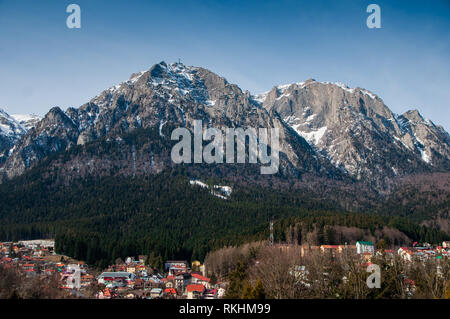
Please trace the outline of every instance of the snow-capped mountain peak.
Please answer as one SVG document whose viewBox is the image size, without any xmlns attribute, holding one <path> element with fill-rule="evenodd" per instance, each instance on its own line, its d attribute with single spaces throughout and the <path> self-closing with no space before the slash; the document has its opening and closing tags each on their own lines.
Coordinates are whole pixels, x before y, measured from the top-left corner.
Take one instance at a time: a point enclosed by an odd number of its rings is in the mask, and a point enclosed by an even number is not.
<svg viewBox="0 0 450 319">
<path fill-rule="evenodd" d="M 422 117 L 418 111 L 409 111 L 401 115 L 395 115 L 374 92 L 359 87 L 353 88 L 339 82 L 321 82 L 311 79 L 301 82 L 275 86 L 270 91 L 253 96 L 210 71 L 200 67 L 186 66 L 180 63 L 159 62 L 148 70 L 133 74 L 128 80 L 104 91 L 79 108 L 69 108 L 64 112 L 58 108 L 51 109 L 34 130 L 30 130 L 17 146 L 3 166 L 8 177 L 18 176 L 49 153 L 65 150 L 77 144 L 85 144 L 103 137 L 113 140 L 136 129 L 143 128 L 159 128 L 159 137 L 164 139 L 171 135 L 165 130 L 172 125 L 192 127 L 193 120 L 201 119 L 208 127 L 277 127 L 281 129 L 281 155 L 280 171 L 293 176 L 295 170 L 304 173 L 331 176 L 348 176 L 371 183 L 375 188 L 382 189 L 395 177 L 450 167 L 450 137 L 445 130 Z M 164 161 L 157 163 L 152 156 L 148 161 L 154 169 L 162 170 Z M 133 162 L 138 160 L 133 150 Z"/>
<path fill-rule="evenodd" d="M 26 131 L 22 125 L 17 122 L 14 118 L 15 117 L 11 116 L 2 109 L 0 109 L 0 134 L 11 137 L 23 135 Z"/>
<path fill-rule="evenodd" d="M 437 127 L 431 121 L 426 119 L 416 110 L 409 111 L 402 115 L 396 115 L 371 91 L 361 88 L 352 88 L 340 82 L 320 82 L 310 79 L 308 81 L 277 86 L 270 91 L 253 97 L 266 109 L 276 111 L 286 124 L 320 153 L 326 157 L 337 167 L 359 179 L 384 178 L 391 175 L 406 174 L 410 170 L 409 165 L 414 162 L 419 166 L 430 166 L 441 167 L 450 161 L 450 140 L 446 131 Z"/>
<path fill-rule="evenodd" d="M 10 151 L 14 146 L 17 141 L 26 133 L 27 129 L 23 126 L 12 116 L 2 109 L 0 109 L 0 164 L 4 162 L 6 158 L 10 155 Z"/>
<path fill-rule="evenodd" d="M 13 118 L 27 131 L 36 126 L 36 125 L 42 118 L 39 116 L 35 114 L 12 114 L 11 117 Z"/>
</svg>

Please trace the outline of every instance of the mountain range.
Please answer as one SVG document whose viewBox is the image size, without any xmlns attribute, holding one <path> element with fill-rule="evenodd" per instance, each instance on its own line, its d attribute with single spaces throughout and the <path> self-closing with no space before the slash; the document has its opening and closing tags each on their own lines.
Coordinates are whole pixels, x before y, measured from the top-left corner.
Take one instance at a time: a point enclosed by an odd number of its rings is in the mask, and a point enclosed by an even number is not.
<svg viewBox="0 0 450 319">
<path fill-rule="evenodd" d="M 396 181 L 406 176 L 450 171 L 450 136 L 444 128 L 423 117 L 418 110 L 411 110 L 399 115 L 393 113 L 375 93 L 361 88 L 350 88 L 341 83 L 320 82 L 313 79 L 302 82 L 276 86 L 264 94 L 253 95 L 207 69 L 189 66 L 178 63 L 168 64 L 162 61 L 146 71 L 132 74 L 129 80 L 105 90 L 82 106 L 65 110 L 55 106 L 41 119 L 37 117 L 10 116 L 4 111 L 0 111 L 0 172 L 3 181 L 17 177 L 36 165 L 49 155 L 64 152 L 76 146 L 82 146 L 103 139 L 119 144 L 123 135 L 141 129 L 158 128 L 160 140 L 170 140 L 170 128 L 182 126 L 192 129 L 193 120 L 202 119 L 205 126 L 224 129 L 228 127 L 276 127 L 280 129 L 280 176 L 301 180 L 323 178 L 364 184 L 380 193 L 390 193 Z M 118 174 L 129 175 L 143 175 L 156 173 L 173 166 L 168 157 L 169 149 L 159 153 L 136 150 L 135 146 L 123 146 L 121 159 L 111 157 L 107 154 L 83 159 L 73 157 L 68 165 L 49 164 L 64 172 L 63 176 L 85 174 L 104 175 L 112 167 L 118 167 Z"/>
<path fill-rule="evenodd" d="M 168 259 L 203 259 L 209 250 L 268 238 L 268 221 L 275 218 L 275 241 L 286 241 L 288 230 L 301 229 L 297 243 L 312 237 L 312 244 L 334 244 L 355 240 L 383 240 L 390 245 L 402 245 L 418 241 L 437 243 L 450 238 L 450 136 L 443 128 L 426 119 L 415 109 L 400 115 L 394 114 L 377 95 L 366 89 L 349 87 L 340 83 L 319 82 L 314 80 L 277 86 L 262 94 L 253 95 L 205 68 L 161 62 L 142 72 L 132 74 L 128 80 L 105 90 L 80 107 L 63 110 L 55 106 L 43 117 L 0 114 L 0 240 L 56 238 L 57 251 L 103 268 L 118 258 L 145 253 Z M 259 164 L 175 164 L 171 161 L 170 151 L 176 142 L 171 140 L 171 132 L 178 127 L 193 129 L 194 120 L 201 120 L 205 128 L 278 128 L 280 139 L 280 164 L 278 174 L 261 176 Z"/>
</svg>

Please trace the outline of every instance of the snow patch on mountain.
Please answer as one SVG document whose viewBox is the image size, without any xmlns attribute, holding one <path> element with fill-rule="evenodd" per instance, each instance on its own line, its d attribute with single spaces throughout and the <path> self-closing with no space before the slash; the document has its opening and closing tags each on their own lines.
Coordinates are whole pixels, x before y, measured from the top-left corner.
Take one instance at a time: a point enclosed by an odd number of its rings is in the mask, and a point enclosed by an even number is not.
<svg viewBox="0 0 450 319">
<path fill-rule="evenodd" d="M 23 126 L 15 119 L 11 116 L 5 111 L 1 109 L 0 110 L 0 134 L 11 138 L 16 140 L 26 133 L 27 129 Z"/>
<path fill-rule="evenodd" d="M 421 155 L 422 160 L 427 163 L 431 165 L 432 165 L 431 158 L 427 153 L 425 149 L 425 145 L 414 133 L 414 136 L 417 142 L 416 146 L 419 151 Z"/>
<path fill-rule="evenodd" d="M 364 90 L 361 90 L 362 93 L 368 96 L 373 99 L 377 98 L 376 97 L 375 95 L 368 91 L 363 89 Z"/>
<path fill-rule="evenodd" d="M 271 91 L 269 91 L 256 95 L 252 96 L 252 99 L 260 104 L 263 104 L 267 97 L 270 92 Z"/>
<path fill-rule="evenodd" d="M 350 88 L 346 85 L 344 83 L 338 82 L 333 82 L 323 81 L 325 82 L 320 82 L 320 83 L 328 85 L 330 84 L 338 87 L 350 93 L 354 93 L 355 92 L 355 88 Z"/>
<path fill-rule="evenodd" d="M 210 193 L 215 196 L 222 199 L 228 199 L 231 195 L 232 191 L 232 187 L 230 186 L 216 185 L 212 185 L 212 187 L 211 187 L 205 183 L 199 180 L 190 180 L 190 185 L 196 185 L 206 189 L 210 190 Z"/>
<path fill-rule="evenodd" d="M 313 130 L 308 132 L 300 130 L 299 127 L 303 124 L 296 124 L 298 125 L 293 125 L 292 127 L 298 134 L 304 138 L 310 143 L 315 144 L 313 145 L 318 145 L 320 141 L 324 135 L 327 130 L 326 126 L 318 128 L 317 130 Z"/>
<path fill-rule="evenodd" d="M 28 130 L 35 126 L 42 118 L 40 116 L 33 114 L 12 114 L 11 117 L 13 118 L 26 129 Z"/>
<path fill-rule="evenodd" d="M 409 150 L 411 150 L 411 148 L 402 141 L 399 137 L 395 136 L 392 137 L 397 141 L 401 143 L 401 145 L 402 145 Z"/>
<path fill-rule="evenodd" d="M 164 137 L 164 134 L 162 132 L 163 126 L 168 122 L 166 121 L 160 120 L 159 131 L 160 136 L 163 137 Z"/>
</svg>

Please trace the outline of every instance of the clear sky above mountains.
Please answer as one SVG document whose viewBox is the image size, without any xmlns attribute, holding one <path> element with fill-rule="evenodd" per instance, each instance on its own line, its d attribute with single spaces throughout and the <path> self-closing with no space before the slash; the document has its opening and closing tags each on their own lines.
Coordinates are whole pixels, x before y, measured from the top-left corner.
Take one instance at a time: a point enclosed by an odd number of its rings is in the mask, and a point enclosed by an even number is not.
<svg viewBox="0 0 450 319">
<path fill-rule="evenodd" d="M 53 106 L 77 107 L 107 88 L 128 79 L 132 73 L 147 69 L 162 60 L 169 62 L 181 60 L 185 64 L 205 67 L 254 94 L 269 90 L 274 85 L 303 81 L 311 77 L 321 81 L 340 81 L 352 87 L 364 87 L 379 95 L 394 112 L 401 113 L 415 107 L 426 117 L 450 130 L 450 113 L 448 109 L 450 97 L 450 2 L 446 0 L 422 1 L 335 0 L 307 1 L 136 1 L 70 0 L 28 1 L 0 0 L 0 107 L 11 113 L 35 113 L 43 115 Z M 66 8 L 71 2 L 81 6 L 81 29 L 68 29 L 66 25 Z M 366 7 L 374 2 L 381 7 L 381 29 L 368 29 Z"/>
</svg>

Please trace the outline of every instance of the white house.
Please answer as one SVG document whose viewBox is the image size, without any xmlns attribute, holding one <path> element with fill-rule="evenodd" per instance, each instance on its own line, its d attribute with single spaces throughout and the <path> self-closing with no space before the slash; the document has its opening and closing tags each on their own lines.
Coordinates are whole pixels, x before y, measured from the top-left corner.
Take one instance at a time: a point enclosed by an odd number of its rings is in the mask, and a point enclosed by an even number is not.
<svg viewBox="0 0 450 319">
<path fill-rule="evenodd" d="M 132 273 L 126 272 L 104 272 L 97 278 L 99 284 L 106 284 L 104 285 L 113 284 L 113 282 L 115 286 L 121 286 L 122 283 L 126 284 L 130 284 L 130 283 L 135 281 L 136 277 L 136 275 Z"/>
<path fill-rule="evenodd" d="M 160 298 L 162 294 L 163 290 L 160 288 L 152 288 L 150 294 L 151 294 L 151 298 L 155 299 L 156 298 Z"/>
<path fill-rule="evenodd" d="M 180 270 L 184 270 L 188 268 L 188 264 L 187 261 L 168 260 L 167 262 L 166 260 L 164 267 L 165 271 L 172 269 L 175 270 L 179 269 Z"/>
<path fill-rule="evenodd" d="M 374 245 L 372 242 L 366 241 L 358 241 L 356 244 L 356 246 L 357 254 L 361 254 L 368 253 L 374 254 Z"/>
</svg>

